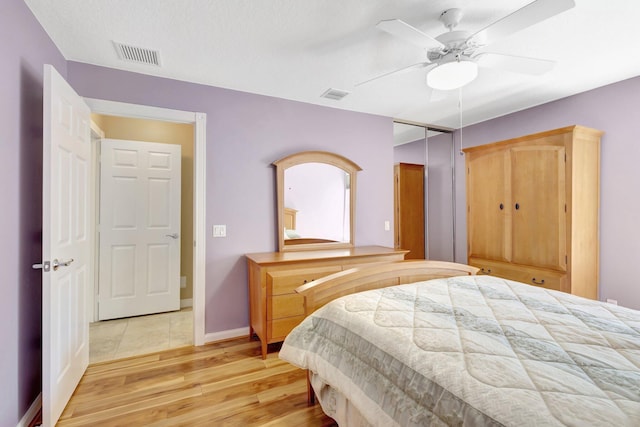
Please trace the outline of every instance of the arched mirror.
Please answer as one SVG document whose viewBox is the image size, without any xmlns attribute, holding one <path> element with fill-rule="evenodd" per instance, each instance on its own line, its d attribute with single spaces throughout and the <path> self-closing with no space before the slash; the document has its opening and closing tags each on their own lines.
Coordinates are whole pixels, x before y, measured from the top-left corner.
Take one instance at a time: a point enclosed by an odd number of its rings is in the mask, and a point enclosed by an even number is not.
<svg viewBox="0 0 640 427">
<path fill-rule="evenodd" d="M 279 251 L 288 251 L 350 247 L 354 245 L 355 223 L 356 173 L 362 169 L 349 159 L 333 153 L 320 151 L 308 151 L 290 155 L 273 163 L 276 167 Z"/>
</svg>

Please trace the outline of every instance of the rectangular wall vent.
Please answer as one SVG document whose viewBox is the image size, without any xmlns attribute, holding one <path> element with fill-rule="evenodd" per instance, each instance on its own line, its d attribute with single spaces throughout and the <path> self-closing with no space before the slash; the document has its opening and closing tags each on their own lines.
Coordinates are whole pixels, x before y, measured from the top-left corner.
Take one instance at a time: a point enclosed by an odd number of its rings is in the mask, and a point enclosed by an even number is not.
<svg viewBox="0 0 640 427">
<path fill-rule="evenodd" d="M 143 64 L 160 66 L 160 59 L 158 51 L 119 43 L 114 41 L 113 43 L 118 55 L 121 60 Z"/>
<path fill-rule="evenodd" d="M 321 97 L 328 98 L 326 99 L 338 100 L 338 101 L 342 99 L 349 94 L 350 94 L 350 92 L 343 90 L 332 88 L 330 88 L 322 94 Z"/>
</svg>

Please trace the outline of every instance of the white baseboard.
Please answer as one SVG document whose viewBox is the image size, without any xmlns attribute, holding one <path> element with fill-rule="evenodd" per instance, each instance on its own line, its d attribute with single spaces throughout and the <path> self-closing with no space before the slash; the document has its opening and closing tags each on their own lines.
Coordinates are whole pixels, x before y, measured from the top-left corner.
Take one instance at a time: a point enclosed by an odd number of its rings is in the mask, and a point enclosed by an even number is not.
<svg viewBox="0 0 640 427">
<path fill-rule="evenodd" d="M 205 343 L 208 343 L 246 336 L 247 338 L 249 334 L 249 327 L 240 328 L 231 330 L 217 332 L 205 334 Z"/>
<path fill-rule="evenodd" d="M 181 300 L 180 301 L 180 308 L 183 309 L 181 308 L 193 307 L 193 299 L 183 299 Z"/>
<path fill-rule="evenodd" d="M 36 416 L 38 412 L 42 406 L 42 392 L 36 398 L 22 418 L 16 427 L 27 427 Z"/>
</svg>

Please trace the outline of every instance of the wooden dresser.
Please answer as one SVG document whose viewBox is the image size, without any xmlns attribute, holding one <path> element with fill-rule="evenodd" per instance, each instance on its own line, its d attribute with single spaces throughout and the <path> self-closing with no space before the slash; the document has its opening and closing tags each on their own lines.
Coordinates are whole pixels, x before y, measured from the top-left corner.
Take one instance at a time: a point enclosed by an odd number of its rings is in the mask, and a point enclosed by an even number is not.
<svg viewBox="0 0 640 427">
<path fill-rule="evenodd" d="M 598 232 L 600 144 L 601 131 L 578 126 L 573 126 L 466 149 L 467 191 L 468 263 L 481 269 L 481 273 L 489 274 L 547 288 L 566 292 L 593 299 L 598 299 L 598 263 L 599 255 Z"/>
<path fill-rule="evenodd" d="M 295 293 L 295 289 L 303 284 L 330 274 L 369 263 L 383 263 L 403 260 L 407 250 L 395 249 L 377 246 L 354 247 L 354 248 L 289 252 L 275 252 L 247 254 L 250 313 L 250 336 L 257 335 L 261 342 L 262 358 L 266 358 L 268 344 L 281 342 L 291 330 L 304 319 L 304 302 L 303 297 Z"/>
</svg>

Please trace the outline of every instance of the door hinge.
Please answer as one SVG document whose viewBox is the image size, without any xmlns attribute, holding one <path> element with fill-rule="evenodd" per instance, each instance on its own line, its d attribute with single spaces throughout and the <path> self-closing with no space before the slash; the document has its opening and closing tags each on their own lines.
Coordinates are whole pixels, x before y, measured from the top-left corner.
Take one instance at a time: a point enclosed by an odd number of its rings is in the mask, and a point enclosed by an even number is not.
<svg viewBox="0 0 640 427">
<path fill-rule="evenodd" d="M 568 255 L 565 255 L 565 263 L 568 263 Z"/>
<path fill-rule="evenodd" d="M 567 206 L 565 203 L 564 207 L 564 211 L 566 214 L 567 210 Z"/>
</svg>

